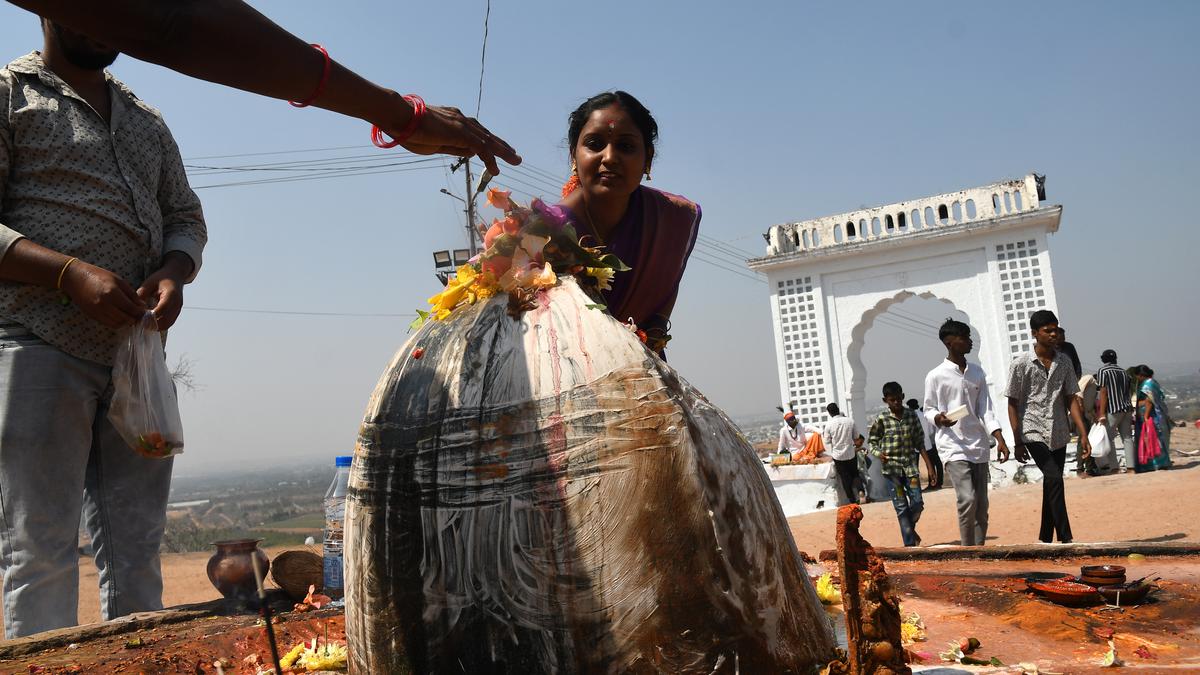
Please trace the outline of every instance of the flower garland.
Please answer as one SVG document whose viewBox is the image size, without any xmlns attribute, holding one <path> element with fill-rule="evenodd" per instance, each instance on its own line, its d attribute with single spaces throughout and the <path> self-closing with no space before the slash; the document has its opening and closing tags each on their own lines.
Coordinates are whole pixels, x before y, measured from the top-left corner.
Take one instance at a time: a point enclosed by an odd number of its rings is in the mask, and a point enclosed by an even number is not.
<svg viewBox="0 0 1200 675">
<path fill-rule="evenodd" d="M 504 213 L 485 230 L 481 225 L 485 251 L 459 267 L 443 291 L 429 298 L 429 311 L 418 310 L 418 317 L 410 327 L 417 328 L 427 320 L 444 320 L 460 307 L 469 306 L 502 292 L 509 294 L 509 314 L 515 318 L 532 306 L 533 295 L 539 290 L 556 286 L 563 275 L 573 276 L 585 291 L 598 300 L 600 291 L 610 289 L 615 272 L 630 270 L 615 254 L 605 252 L 599 247 L 584 247 L 562 207 L 547 205 L 535 197 L 527 208 L 512 200 L 510 191 L 489 189 L 486 202 Z M 588 307 L 603 310 L 604 305 L 598 302 Z"/>
</svg>

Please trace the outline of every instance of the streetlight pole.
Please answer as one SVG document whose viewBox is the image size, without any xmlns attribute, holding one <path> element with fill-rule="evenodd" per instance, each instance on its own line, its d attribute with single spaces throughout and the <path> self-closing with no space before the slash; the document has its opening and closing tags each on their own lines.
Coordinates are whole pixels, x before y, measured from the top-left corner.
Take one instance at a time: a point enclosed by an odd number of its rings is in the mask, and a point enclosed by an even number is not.
<svg viewBox="0 0 1200 675">
<path fill-rule="evenodd" d="M 475 205 L 475 193 L 472 185 L 471 168 L 469 158 L 464 158 L 463 163 L 465 171 L 465 183 L 468 247 L 472 258 L 478 253 L 476 244 Z"/>
</svg>

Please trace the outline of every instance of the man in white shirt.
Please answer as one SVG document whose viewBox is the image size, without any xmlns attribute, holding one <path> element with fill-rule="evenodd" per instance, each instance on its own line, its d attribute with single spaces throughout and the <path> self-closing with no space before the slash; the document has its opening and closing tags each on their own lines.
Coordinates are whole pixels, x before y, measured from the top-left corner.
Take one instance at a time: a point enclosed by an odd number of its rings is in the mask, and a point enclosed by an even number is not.
<svg viewBox="0 0 1200 675">
<path fill-rule="evenodd" d="M 858 502 L 855 484 L 860 478 L 857 459 L 857 453 L 863 442 L 863 437 L 858 433 L 852 420 L 841 414 L 837 403 L 829 403 L 827 409 L 830 419 L 826 424 L 823 435 L 829 454 L 834 461 L 839 488 L 838 506 Z"/>
<path fill-rule="evenodd" d="M 806 435 L 804 426 L 800 424 L 794 412 L 788 410 L 784 415 L 785 424 L 780 428 L 777 453 L 788 453 L 799 452 L 804 449 L 806 442 Z"/>
<path fill-rule="evenodd" d="M 939 329 L 939 337 L 947 349 L 947 359 L 929 372 L 925 381 L 924 416 L 936 426 L 935 445 L 956 493 L 961 545 L 984 545 L 988 526 L 989 434 L 997 440 L 997 462 L 1008 461 L 1009 451 L 995 416 L 984 371 L 976 364 L 968 363 L 965 357 L 973 348 L 969 325 L 955 320 L 947 320 Z M 946 413 L 966 406 L 966 415 L 957 421 L 948 418 Z"/>
</svg>

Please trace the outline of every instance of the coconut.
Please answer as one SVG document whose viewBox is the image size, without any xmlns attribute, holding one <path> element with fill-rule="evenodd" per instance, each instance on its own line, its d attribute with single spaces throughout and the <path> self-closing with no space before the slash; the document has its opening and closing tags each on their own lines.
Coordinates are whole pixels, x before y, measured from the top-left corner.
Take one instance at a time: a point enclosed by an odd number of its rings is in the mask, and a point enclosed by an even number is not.
<svg viewBox="0 0 1200 675">
<path fill-rule="evenodd" d="M 272 560 L 270 575 L 277 585 L 281 588 L 295 601 L 299 602 L 305 598 L 311 585 L 321 590 L 323 583 L 323 558 L 310 550 L 289 550 L 280 553 Z"/>
</svg>

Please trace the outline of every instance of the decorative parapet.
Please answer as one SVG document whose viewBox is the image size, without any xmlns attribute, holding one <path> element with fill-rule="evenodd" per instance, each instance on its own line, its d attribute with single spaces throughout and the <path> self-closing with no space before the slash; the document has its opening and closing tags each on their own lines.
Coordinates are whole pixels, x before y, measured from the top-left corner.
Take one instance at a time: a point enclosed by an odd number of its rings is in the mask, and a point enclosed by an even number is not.
<svg viewBox="0 0 1200 675">
<path fill-rule="evenodd" d="M 851 245 L 859 245 L 864 242 L 908 235 L 942 227 L 947 227 L 1037 210 L 1040 200 L 1044 200 L 1044 176 L 1031 173 L 1022 179 L 1005 181 L 949 193 L 799 222 L 772 226 L 767 233 L 766 257 Z"/>
</svg>

